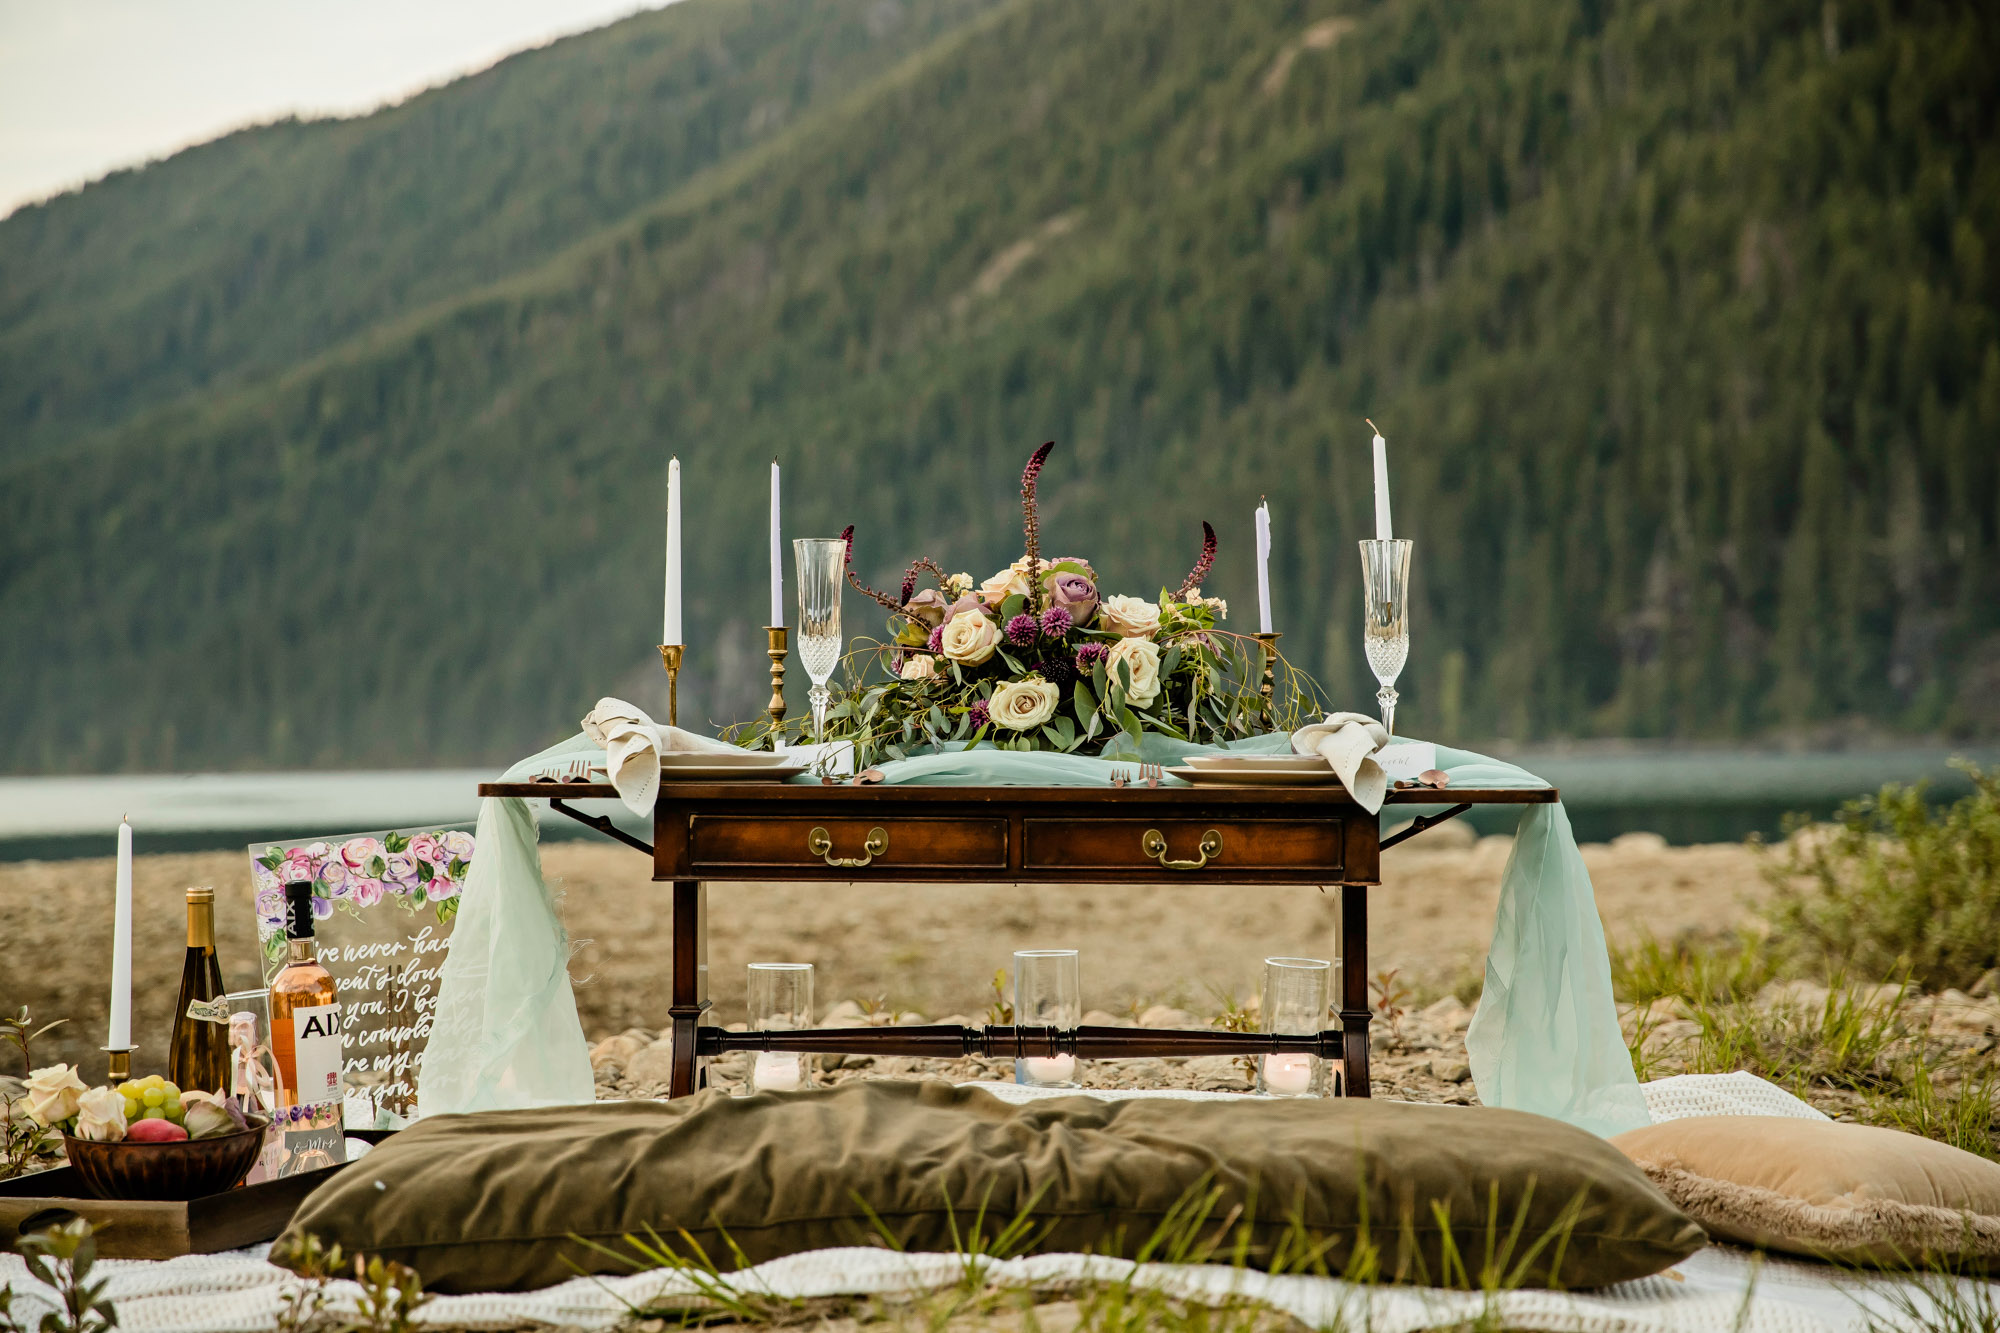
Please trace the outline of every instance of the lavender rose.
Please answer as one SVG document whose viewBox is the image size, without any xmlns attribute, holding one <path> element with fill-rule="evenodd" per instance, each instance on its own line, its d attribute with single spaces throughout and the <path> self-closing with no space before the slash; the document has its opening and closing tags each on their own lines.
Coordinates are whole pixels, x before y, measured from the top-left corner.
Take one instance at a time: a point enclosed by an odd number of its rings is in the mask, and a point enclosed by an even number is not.
<svg viewBox="0 0 2000 1333">
<path fill-rule="evenodd" d="M 1052 608 L 1059 608 L 1068 613 L 1075 626 L 1086 626 L 1096 614 L 1099 600 L 1096 586 L 1089 578 L 1077 573 L 1058 573 L 1050 581 L 1050 595 Z"/>
</svg>

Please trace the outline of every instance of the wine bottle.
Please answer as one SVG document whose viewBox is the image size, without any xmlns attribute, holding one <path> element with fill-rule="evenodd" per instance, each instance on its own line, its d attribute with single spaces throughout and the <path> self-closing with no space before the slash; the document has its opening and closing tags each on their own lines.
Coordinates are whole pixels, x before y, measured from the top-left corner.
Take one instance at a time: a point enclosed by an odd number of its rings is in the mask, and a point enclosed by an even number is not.
<svg viewBox="0 0 2000 1333">
<path fill-rule="evenodd" d="M 272 1050 L 279 1072 L 278 1100 L 281 1107 L 341 1102 L 343 1040 L 335 980 L 318 961 L 314 936 L 313 886 L 309 881 L 285 884 L 288 958 L 285 965 L 271 980 L 269 994 Z"/>
<path fill-rule="evenodd" d="M 181 1089 L 220 1093 L 228 1091 L 228 1030 L 226 1013 L 216 1013 L 224 991 L 215 945 L 213 888 L 186 889 L 187 945 L 175 1009 L 167 1077 Z"/>
</svg>

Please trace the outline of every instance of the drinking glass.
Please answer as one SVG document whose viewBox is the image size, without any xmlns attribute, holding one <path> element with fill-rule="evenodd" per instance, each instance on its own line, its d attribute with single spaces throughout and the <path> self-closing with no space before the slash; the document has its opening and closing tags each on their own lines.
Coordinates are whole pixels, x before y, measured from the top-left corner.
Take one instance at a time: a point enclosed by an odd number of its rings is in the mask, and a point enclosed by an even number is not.
<svg viewBox="0 0 2000 1333">
<path fill-rule="evenodd" d="M 794 539 L 800 614 L 798 639 L 800 658 L 812 682 L 810 696 L 816 740 L 824 741 L 825 715 L 832 696 L 826 686 L 838 663 L 843 643 L 840 619 L 840 597 L 845 565 L 845 543 L 840 539 Z"/>
<path fill-rule="evenodd" d="M 1398 695 L 1393 686 L 1405 665 L 1409 648 L 1407 595 L 1413 541 L 1406 539 L 1359 541 L 1365 581 L 1364 650 L 1370 667 L 1380 686 L 1377 697 L 1385 730 L 1393 737 L 1395 709 Z"/>
<path fill-rule="evenodd" d="M 1014 952 L 1014 1022 L 1017 1027 L 1074 1028 L 1081 1019 L 1078 950 L 1027 950 Z M 1061 1053 L 1048 1056 L 1019 1058 L 1015 1061 L 1016 1084 L 1035 1087 L 1077 1088 L 1077 1061 L 1073 1054 Z"/>
<path fill-rule="evenodd" d="M 1299 957 L 1266 958 L 1261 1005 L 1262 1030 L 1273 1033 L 1318 1034 L 1325 1026 L 1329 1010 L 1331 978 L 1334 971 L 1333 961 Z M 1309 1098 L 1326 1096 L 1328 1062 L 1313 1053 L 1283 1052 L 1264 1054 L 1258 1063 L 1257 1092 L 1282 1098 Z"/>
<path fill-rule="evenodd" d="M 813 1027 L 813 968 L 812 964 L 768 962 L 748 965 L 749 1024 L 753 1031 L 798 1031 Z M 810 1086 L 809 1055 L 778 1051 L 760 1051 L 756 1052 L 748 1081 L 749 1091 L 792 1090 Z"/>
</svg>

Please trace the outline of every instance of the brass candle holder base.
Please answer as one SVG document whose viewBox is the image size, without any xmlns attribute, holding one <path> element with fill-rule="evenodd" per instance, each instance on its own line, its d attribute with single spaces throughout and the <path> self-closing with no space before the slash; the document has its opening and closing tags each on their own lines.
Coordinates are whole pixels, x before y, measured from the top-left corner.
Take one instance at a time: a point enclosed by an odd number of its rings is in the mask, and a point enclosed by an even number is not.
<svg viewBox="0 0 2000 1333">
<path fill-rule="evenodd" d="M 130 1079 L 130 1054 L 136 1047 L 117 1048 L 108 1046 L 102 1049 L 107 1055 L 107 1082 L 114 1085 Z"/>
<path fill-rule="evenodd" d="M 672 726 L 677 726 L 677 694 L 678 676 L 682 663 L 685 645 L 660 645 L 659 649 L 664 667 L 669 677 L 668 723 Z"/>
<path fill-rule="evenodd" d="M 786 703 L 783 693 L 785 662 L 788 652 L 788 629 L 784 626 L 767 626 L 767 655 L 771 661 L 770 673 L 772 693 L 766 709 L 771 721 L 771 748 L 775 751 L 779 748 L 782 724 L 786 713 Z"/>
<path fill-rule="evenodd" d="M 1274 673 L 1277 656 L 1276 641 L 1283 636 L 1279 632 L 1259 633 L 1254 636 L 1260 645 L 1262 658 L 1260 691 L 1268 708 L 1274 696 Z"/>
</svg>

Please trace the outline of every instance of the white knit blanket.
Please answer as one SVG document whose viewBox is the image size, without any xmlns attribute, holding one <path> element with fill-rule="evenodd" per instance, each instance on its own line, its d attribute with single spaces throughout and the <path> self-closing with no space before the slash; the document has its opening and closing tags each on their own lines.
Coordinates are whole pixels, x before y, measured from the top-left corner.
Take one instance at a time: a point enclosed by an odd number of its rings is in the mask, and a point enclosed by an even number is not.
<svg viewBox="0 0 2000 1333">
<path fill-rule="evenodd" d="M 1122 1281 L 1197 1301 L 1239 1296 L 1266 1302 L 1316 1328 L 1344 1327 L 1399 1333 L 1452 1326 L 1491 1310 L 1499 1327 L 1559 1333 L 1862 1333 L 1870 1327 L 1921 1330 L 1932 1295 L 1913 1283 L 1851 1275 L 1822 1265 L 1765 1258 L 1717 1245 L 1655 1277 L 1587 1293 L 1516 1291 L 1491 1296 L 1422 1288 L 1362 1287 L 1332 1279 L 1267 1274 L 1217 1265 L 1142 1264 L 1078 1254 L 1047 1254 L 990 1264 L 986 1280 L 1001 1287 L 1048 1288 L 1081 1279 Z M 276 1328 L 282 1298 L 299 1280 L 263 1260 L 261 1248 L 163 1261 L 100 1261 L 123 1329 L 173 1333 L 263 1333 Z M 440 1296 L 417 1313 L 422 1325 L 497 1330 L 536 1323 L 590 1330 L 612 1330 L 638 1306 L 696 1294 L 691 1283 L 669 1272 L 602 1279 L 579 1278 L 538 1292 Z M 739 1289 L 789 1298 L 884 1295 L 955 1284 L 964 1273 L 956 1257 L 847 1247 L 793 1255 L 730 1276 Z M 1684 1075 L 1645 1086 L 1656 1121 L 1706 1114 L 1758 1114 L 1825 1118 L 1806 1104 L 1749 1074 Z M 52 1305 L 15 1255 L 0 1255 L 0 1277 L 14 1292 L 14 1316 L 31 1328 Z M 328 1285 L 331 1308 L 352 1311 L 359 1291 L 352 1283 L 335 1282 Z M 1960 1282 L 1962 1294 L 2000 1306 L 2000 1284 Z M 1005 1084 L 981 1084 L 1012 1101 L 1049 1094 Z M 1102 1092 L 1100 1096 L 1230 1097 L 1229 1093 Z"/>
</svg>

